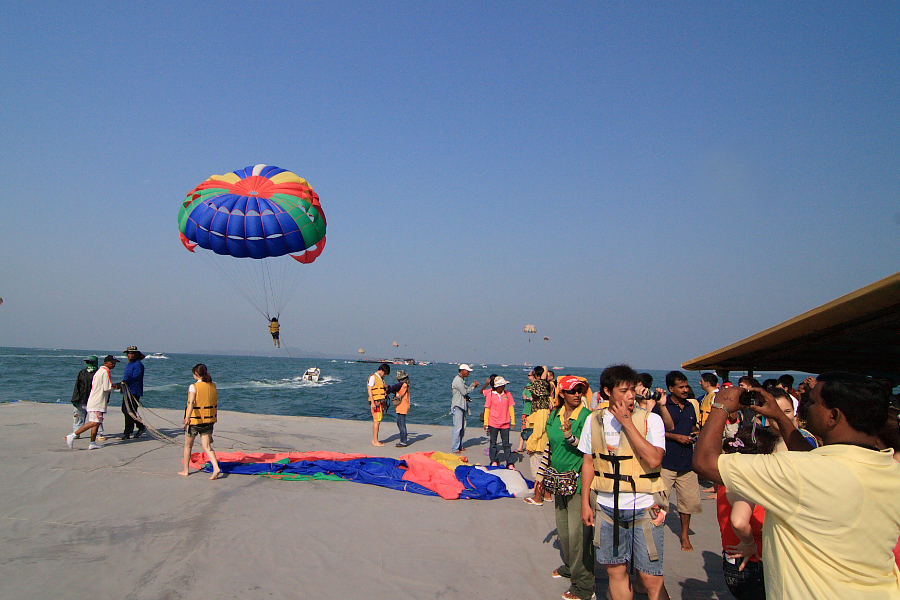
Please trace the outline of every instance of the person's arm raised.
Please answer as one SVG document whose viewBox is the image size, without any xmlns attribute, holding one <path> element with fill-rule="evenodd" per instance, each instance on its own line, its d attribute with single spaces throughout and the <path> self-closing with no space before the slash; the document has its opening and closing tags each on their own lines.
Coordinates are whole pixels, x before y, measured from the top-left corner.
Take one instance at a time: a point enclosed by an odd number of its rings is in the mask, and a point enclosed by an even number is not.
<svg viewBox="0 0 900 600">
<path fill-rule="evenodd" d="M 718 459 L 722 451 L 722 443 L 726 420 L 729 414 L 740 409 L 739 398 L 743 390 L 739 388 L 728 388 L 719 392 L 704 426 L 700 433 L 699 439 L 695 447 L 693 457 L 693 469 L 699 476 L 707 480 L 720 484 L 724 483 L 718 468 Z"/>
</svg>

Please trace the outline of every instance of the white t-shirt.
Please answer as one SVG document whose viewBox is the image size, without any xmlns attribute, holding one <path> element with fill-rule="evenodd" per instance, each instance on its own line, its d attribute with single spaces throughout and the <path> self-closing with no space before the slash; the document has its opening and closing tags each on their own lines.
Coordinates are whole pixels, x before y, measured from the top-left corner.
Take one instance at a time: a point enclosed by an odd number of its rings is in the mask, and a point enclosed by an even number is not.
<svg viewBox="0 0 900 600">
<path fill-rule="evenodd" d="M 109 398 L 112 387 L 109 369 L 105 366 L 101 366 L 94 375 L 92 379 L 92 387 L 86 407 L 86 411 L 91 412 L 106 412 Z"/>
<path fill-rule="evenodd" d="M 627 489 L 627 484 L 621 484 L 619 495 L 619 509 L 645 509 L 653 505 L 653 495 L 645 493 L 633 493 Z M 647 432 L 646 439 L 654 446 L 665 450 L 665 427 L 661 417 L 654 413 L 647 413 Z M 607 445 L 618 447 L 621 435 L 622 426 L 608 410 L 604 412 L 604 432 Z M 593 454 L 591 431 L 592 424 L 594 420 L 593 414 L 585 424 L 579 442 L 579 450 L 588 455 Z M 614 493 L 598 492 L 597 497 L 597 505 L 614 508 Z"/>
</svg>

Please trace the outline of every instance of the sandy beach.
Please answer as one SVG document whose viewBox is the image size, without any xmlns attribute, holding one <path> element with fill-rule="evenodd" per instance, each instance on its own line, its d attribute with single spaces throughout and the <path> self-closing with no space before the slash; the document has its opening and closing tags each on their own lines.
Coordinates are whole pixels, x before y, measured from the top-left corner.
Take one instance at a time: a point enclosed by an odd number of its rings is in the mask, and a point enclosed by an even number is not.
<svg viewBox="0 0 900 600">
<path fill-rule="evenodd" d="M 256 599 L 289 598 L 432 598 L 553 599 L 567 589 L 567 581 L 551 579 L 550 572 L 562 562 L 556 545 L 553 503 L 533 508 L 516 499 L 451 501 L 357 483 L 324 481 L 297 482 L 233 475 L 214 482 L 200 471 L 187 478 L 178 476 L 182 447 L 145 436 L 137 440 L 119 441 L 123 418 L 118 408 L 111 405 L 105 428 L 110 437 L 102 450 L 87 451 L 87 439 L 76 440 L 74 451 L 67 448 L 62 437 L 71 430 L 71 405 L 19 402 L 0 405 L 3 463 L 0 472 L 3 512 L 0 525 L 0 598 Z M 270 416 L 221 411 L 214 438 L 217 451 L 320 450 L 397 457 L 410 451 L 448 450 L 450 428 L 410 424 L 411 447 L 395 449 L 396 429 L 382 426 L 383 449 L 371 447 L 371 423 L 307 417 Z M 694 553 L 679 551 L 677 516 L 670 513 L 665 543 L 666 585 L 673 599 L 731 598 L 722 578 L 714 500 L 704 500 L 704 512 L 692 519 Z M 466 454 L 472 463 L 486 463 L 487 440 L 482 430 L 467 430 Z M 180 411 L 155 409 L 149 424 L 173 435 L 181 433 L 162 419 L 179 422 Z M 606 581 L 598 568 L 598 597 L 605 595 Z M 526 477 L 531 477 L 526 463 L 519 462 Z"/>
</svg>

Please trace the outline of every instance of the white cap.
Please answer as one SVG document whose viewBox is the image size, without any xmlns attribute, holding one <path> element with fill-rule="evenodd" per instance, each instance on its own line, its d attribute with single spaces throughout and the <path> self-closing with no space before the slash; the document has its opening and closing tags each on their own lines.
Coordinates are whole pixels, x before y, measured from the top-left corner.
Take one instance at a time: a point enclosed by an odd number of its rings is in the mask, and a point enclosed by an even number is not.
<svg viewBox="0 0 900 600">
<path fill-rule="evenodd" d="M 493 385 L 494 388 L 500 387 L 508 384 L 508 381 L 506 380 L 501 376 L 498 376 L 494 378 Z"/>
<path fill-rule="evenodd" d="M 470 371 L 474 370 L 467 364 L 461 364 L 459 365 L 459 369 L 460 371 L 464 370 L 472 372 Z"/>
</svg>

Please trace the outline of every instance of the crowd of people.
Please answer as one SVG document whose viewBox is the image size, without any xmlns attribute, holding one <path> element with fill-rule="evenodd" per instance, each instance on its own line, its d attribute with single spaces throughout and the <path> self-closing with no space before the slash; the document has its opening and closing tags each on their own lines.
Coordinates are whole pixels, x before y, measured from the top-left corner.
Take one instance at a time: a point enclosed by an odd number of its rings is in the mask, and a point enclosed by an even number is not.
<svg viewBox="0 0 900 600">
<path fill-rule="evenodd" d="M 900 598 L 900 404 L 892 394 L 893 382 L 849 373 L 827 373 L 805 379 L 795 390 L 790 374 L 761 383 L 751 376 L 740 377 L 736 386 L 712 373 L 701 374 L 699 400 L 682 371 L 670 371 L 663 387 L 653 387 L 653 378 L 622 363 L 603 369 L 595 395 L 587 379 L 572 374 L 558 378 L 548 369 L 535 366 L 522 393 L 523 411 L 518 422 L 509 380 L 493 374 L 479 390 L 484 399 L 481 421 L 489 440 L 489 461 L 493 467 L 516 469 L 516 454 L 525 451 L 534 479 L 534 493 L 524 501 L 537 507 L 552 499 L 563 563 L 548 576 L 568 580 L 565 600 L 589 600 L 595 596 L 595 565 L 603 565 L 609 581 L 608 599 L 631 599 L 636 589 L 654 600 L 669 598 L 664 582 L 664 527 L 674 489 L 681 551 L 691 552 L 690 521 L 702 508 L 702 493 L 716 500 L 725 582 L 737 600 L 813 598 Z M 129 362 L 120 382 L 112 381 L 117 358 L 88 356 L 73 389 L 73 431 L 64 438 L 69 449 L 83 433 L 90 433 L 89 449 L 102 449 L 102 424 L 112 390 L 123 390 L 124 440 L 146 431 L 137 410 L 143 390 L 143 354 L 132 345 L 125 352 Z M 185 437 L 182 475 L 189 475 L 191 451 L 197 435 L 212 467 L 212 480 L 221 472 L 211 440 L 217 417 L 217 390 L 205 365 L 194 366 L 184 419 Z M 373 420 L 372 445 L 385 446 L 378 438 L 381 419 L 391 404 L 396 408 L 400 448 L 409 444 L 405 418 L 410 408 L 410 378 L 402 369 L 395 376 L 395 385 L 384 382 L 392 368 L 384 362 L 367 380 L 367 395 Z M 466 383 L 473 368 L 462 363 L 451 384 L 451 453 L 463 454 L 467 416 L 478 382 Z M 513 452 L 509 434 L 520 423 L 519 447 Z"/>
<path fill-rule="evenodd" d="M 721 533 L 724 581 L 738 600 L 805 598 L 900 598 L 900 459 L 900 427 L 892 383 L 849 373 L 828 373 L 805 379 L 795 390 L 790 374 L 761 383 L 749 375 L 738 379 L 737 386 L 713 373 L 701 374 L 699 399 L 680 370 L 667 373 L 664 387 L 653 388 L 652 376 L 617 364 L 602 371 L 596 395 L 585 378 L 569 375 L 558 378 L 541 366 L 530 372 L 522 397 L 521 436 L 515 453 L 525 451 L 535 477 L 534 494 L 524 501 L 538 506 L 552 499 L 563 562 L 549 576 L 569 581 L 562 598 L 588 600 L 595 595 L 595 565 L 603 565 L 609 580 L 608 599 L 630 599 L 636 590 L 653 599 L 670 597 L 664 583 L 663 529 L 674 489 L 681 551 L 691 552 L 690 517 L 702 511 L 702 494 L 714 499 Z M 490 461 L 493 466 L 513 468 L 508 432 L 517 421 L 508 380 L 493 375 L 481 389 L 485 399 L 484 426 L 490 437 Z M 463 363 L 452 383 L 452 452 L 461 452 L 470 402 L 478 383 L 466 384 L 471 368 Z"/>
</svg>

